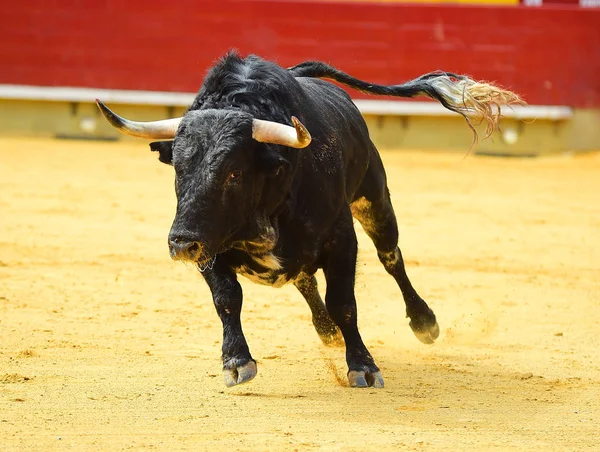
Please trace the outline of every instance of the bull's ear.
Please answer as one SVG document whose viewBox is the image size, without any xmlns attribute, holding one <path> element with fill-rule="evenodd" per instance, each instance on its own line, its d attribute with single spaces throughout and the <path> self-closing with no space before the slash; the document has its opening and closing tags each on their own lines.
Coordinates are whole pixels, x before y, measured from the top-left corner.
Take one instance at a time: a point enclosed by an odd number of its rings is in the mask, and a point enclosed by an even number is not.
<svg viewBox="0 0 600 452">
<path fill-rule="evenodd" d="M 173 141 L 161 141 L 155 142 L 150 143 L 151 151 L 159 152 L 159 161 L 166 164 L 172 165 L 172 151 Z"/>
</svg>

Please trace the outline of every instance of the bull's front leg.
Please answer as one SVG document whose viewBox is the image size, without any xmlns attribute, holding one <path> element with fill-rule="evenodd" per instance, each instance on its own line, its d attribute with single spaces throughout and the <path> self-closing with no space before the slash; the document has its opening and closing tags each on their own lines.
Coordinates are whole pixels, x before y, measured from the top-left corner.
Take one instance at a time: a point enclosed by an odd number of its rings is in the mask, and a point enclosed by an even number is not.
<svg viewBox="0 0 600 452">
<path fill-rule="evenodd" d="M 326 307 L 331 317 L 341 330 L 346 346 L 346 358 L 348 366 L 348 379 L 351 387 L 369 387 L 382 388 L 385 384 L 380 371 L 362 340 L 357 325 L 357 309 L 354 289 L 357 252 L 357 241 L 349 208 L 347 212 L 343 211 L 333 233 L 332 237 L 326 247 L 326 255 L 324 271 L 327 284 L 326 295 Z"/>
<path fill-rule="evenodd" d="M 223 372 L 225 385 L 229 387 L 248 382 L 256 376 L 257 372 L 256 362 L 252 357 L 241 327 L 241 313 L 243 297 L 242 289 L 234 272 L 227 267 L 219 266 L 218 259 L 212 270 L 207 269 L 202 273 L 212 293 L 214 305 L 223 325 L 223 339 L 222 350 Z"/>
</svg>

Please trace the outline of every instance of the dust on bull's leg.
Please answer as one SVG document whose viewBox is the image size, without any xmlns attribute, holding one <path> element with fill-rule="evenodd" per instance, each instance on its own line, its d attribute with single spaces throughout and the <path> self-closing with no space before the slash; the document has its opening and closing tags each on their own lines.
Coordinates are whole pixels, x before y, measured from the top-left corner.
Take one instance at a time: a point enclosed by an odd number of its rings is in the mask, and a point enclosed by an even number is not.
<svg viewBox="0 0 600 452">
<path fill-rule="evenodd" d="M 305 299 L 311 311 L 313 324 L 321 340 L 325 345 L 332 346 L 343 346 L 343 339 L 340 331 L 329 315 L 318 291 L 318 284 L 315 276 L 302 272 L 293 283 Z"/>
<path fill-rule="evenodd" d="M 380 261 L 388 273 L 394 277 L 402 293 L 405 303 L 407 316 L 411 319 L 409 324 L 415 335 L 420 341 L 426 344 L 432 344 L 439 335 L 439 328 L 435 315 L 424 300 L 419 296 L 408 278 L 401 252 L 398 246 L 398 230 L 396 218 L 388 194 L 382 199 L 372 202 L 363 197 L 356 200 L 351 206 L 353 215 L 359 220 L 365 231 L 374 242 Z"/>
<path fill-rule="evenodd" d="M 348 379 L 351 387 L 370 387 L 381 388 L 385 385 L 382 375 L 362 340 L 357 325 L 357 310 L 354 290 L 357 249 L 357 242 L 349 210 L 342 213 L 327 249 L 327 257 L 324 269 L 327 284 L 326 297 L 326 306 L 331 317 L 340 329 L 346 344 L 346 359 L 348 366 Z"/>
<path fill-rule="evenodd" d="M 435 315 L 424 300 L 419 296 L 413 287 L 406 273 L 405 266 L 400 249 L 397 246 L 392 252 L 378 251 L 378 256 L 386 271 L 393 276 L 400 288 L 406 305 L 406 315 L 411 319 L 409 324 L 415 335 L 420 341 L 426 344 L 432 344 L 439 335 L 439 327 Z"/>
<path fill-rule="evenodd" d="M 257 372 L 256 362 L 252 357 L 241 327 L 241 313 L 243 296 L 241 287 L 234 272 L 226 268 L 219 268 L 218 264 L 212 269 L 207 270 L 202 273 L 212 293 L 214 305 L 223 325 L 223 336 L 222 353 L 224 384 L 229 387 L 248 382 L 256 376 Z"/>
</svg>

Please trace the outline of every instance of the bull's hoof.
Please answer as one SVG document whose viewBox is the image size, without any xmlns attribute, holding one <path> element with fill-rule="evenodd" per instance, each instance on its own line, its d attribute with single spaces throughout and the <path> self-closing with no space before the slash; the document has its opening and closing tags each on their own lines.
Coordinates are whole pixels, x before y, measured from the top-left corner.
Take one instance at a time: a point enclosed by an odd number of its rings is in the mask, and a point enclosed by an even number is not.
<svg viewBox="0 0 600 452">
<path fill-rule="evenodd" d="M 224 368 L 223 371 L 224 381 L 226 386 L 230 387 L 251 381 L 257 374 L 257 367 L 256 362 L 252 360 L 243 365 L 231 368 Z"/>
<path fill-rule="evenodd" d="M 434 323 L 417 323 L 412 320 L 409 324 L 412 330 L 415 335 L 422 343 L 427 344 L 433 344 L 439 336 L 440 330 L 438 323 L 434 319 Z"/>
<path fill-rule="evenodd" d="M 363 388 L 371 387 L 376 388 L 384 388 L 384 381 L 380 371 L 370 372 L 372 371 L 364 371 L 350 370 L 348 373 L 348 379 L 350 387 Z"/>
</svg>

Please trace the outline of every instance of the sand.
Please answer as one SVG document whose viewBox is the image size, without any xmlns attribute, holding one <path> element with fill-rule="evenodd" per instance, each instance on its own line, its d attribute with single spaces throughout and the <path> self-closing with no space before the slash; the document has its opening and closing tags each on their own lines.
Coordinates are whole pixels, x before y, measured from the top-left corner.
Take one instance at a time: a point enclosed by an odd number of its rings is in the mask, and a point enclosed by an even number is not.
<svg viewBox="0 0 600 452">
<path fill-rule="evenodd" d="M 245 291 L 244 330 L 260 372 L 251 383 L 228 389 L 223 384 L 220 359 L 221 327 L 205 283 L 193 267 L 170 261 L 166 240 L 175 209 L 172 168 L 158 162 L 145 142 L 111 143 L 1 138 L 0 147 L 0 450 L 439 450 L 446 451 L 517 450 L 597 450 L 600 437 L 600 153 L 535 159 L 507 159 L 415 152 L 383 152 L 401 233 L 401 245 L 413 284 L 437 314 L 442 333 L 434 346 L 421 345 L 409 328 L 399 290 L 378 262 L 372 245 L 357 223 L 360 247 L 356 289 L 361 333 L 386 378 L 384 390 L 346 388 L 344 349 L 323 347 L 311 325 L 309 310 L 293 285 L 276 290 L 241 279 Z"/>
</svg>

